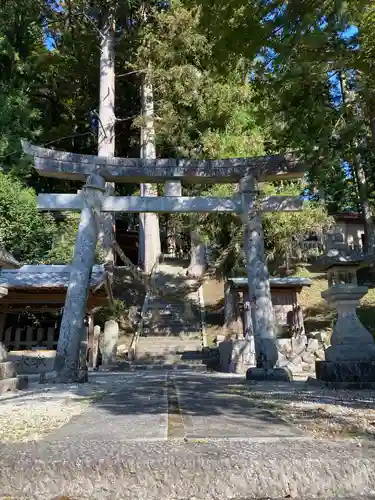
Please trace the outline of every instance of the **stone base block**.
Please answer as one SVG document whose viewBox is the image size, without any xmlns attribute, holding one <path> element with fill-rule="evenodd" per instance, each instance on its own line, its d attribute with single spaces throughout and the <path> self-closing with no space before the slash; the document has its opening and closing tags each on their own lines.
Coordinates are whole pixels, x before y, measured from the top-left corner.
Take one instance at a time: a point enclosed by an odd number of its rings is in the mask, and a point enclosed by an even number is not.
<svg viewBox="0 0 375 500">
<path fill-rule="evenodd" d="M 13 378 L 17 376 L 16 369 L 14 363 L 10 361 L 3 361 L 5 362 L 0 362 L 0 380 L 8 379 Z"/>
<path fill-rule="evenodd" d="M 6 392 L 15 392 L 15 391 L 27 388 L 28 384 L 28 378 L 26 377 L 13 377 L 15 378 L 3 379 L 5 380 L 0 380 L 0 394 L 2 394 Z"/>
<path fill-rule="evenodd" d="M 219 347 L 220 365 L 220 371 L 230 373 L 245 374 L 248 368 L 255 365 L 255 351 L 253 342 L 251 340 L 243 339 L 236 340 L 226 340 L 220 343 Z"/>
<path fill-rule="evenodd" d="M 335 388 L 360 388 L 358 389 L 375 388 L 375 362 L 357 361 L 343 361 L 339 362 L 321 361 L 316 361 L 316 380 L 323 383 L 328 386 Z"/>
<path fill-rule="evenodd" d="M 325 352 L 325 360 L 334 363 L 358 362 L 356 361 L 360 359 L 364 362 L 375 362 L 375 343 L 361 344 L 357 344 L 348 344 L 332 345 L 327 348 Z"/>
<path fill-rule="evenodd" d="M 293 380 L 292 373 L 286 368 L 281 368 L 267 369 L 267 370 L 260 368 L 249 368 L 246 373 L 246 380 L 265 381 L 275 381 L 290 382 Z"/>
</svg>

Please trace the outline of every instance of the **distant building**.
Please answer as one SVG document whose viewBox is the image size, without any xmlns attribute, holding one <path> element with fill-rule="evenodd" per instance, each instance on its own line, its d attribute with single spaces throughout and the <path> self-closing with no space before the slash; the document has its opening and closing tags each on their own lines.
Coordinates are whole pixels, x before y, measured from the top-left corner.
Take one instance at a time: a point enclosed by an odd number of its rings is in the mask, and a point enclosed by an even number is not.
<svg viewBox="0 0 375 500">
<path fill-rule="evenodd" d="M 365 233 L 365 223 L 362 214 L 356 213 L 336 213 L 332 215 L 335 221 L 335 226 L 326 234 L 324 243 L 327 250 L 338 249 L 357 252 L 363 250 L 365 243 L 364 237 Z"/>
<path fill-rule="evenodd" d="M 303 241 L 301 246 L 306 250 L 315 250 L 320 254 L 329 252 L 331 250 L 338 250 L 344 253 L 357 253 L 363 251 L 365 240 L 365 223 L 362 214 L 351 212 L 344 212 L 340 213 L 335 213 L 331 214 L 335 222 L 334 226 L 327 232 L 320 236 L 313 234 L 310 237 Z"/>
</svg>

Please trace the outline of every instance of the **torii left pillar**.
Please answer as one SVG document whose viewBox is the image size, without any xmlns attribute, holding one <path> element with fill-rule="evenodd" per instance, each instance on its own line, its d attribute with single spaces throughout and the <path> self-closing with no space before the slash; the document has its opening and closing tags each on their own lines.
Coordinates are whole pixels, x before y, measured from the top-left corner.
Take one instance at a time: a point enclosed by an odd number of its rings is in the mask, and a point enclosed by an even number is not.
<svg viewBox="0 0 375 500">
<path fill-rule="evenodd" d="M 56 354 L 55 368 L 59 380 L 64 382 L 75 381 L 79 378 L 79 364 L 80 346 L 85 326 L 84 324 L 87 301 L 91 278 L 92 269 L 95 259 L 95 253 L 99 230 L 99 219 L 100 211 L 105 194 L 105 179 L 99 175 L 93 174 L 88 176 L 86 183 L 83 188 L 82 192 L 84 203 L 80 218 L 80 222 L 77 235 L 69 283 L 67 291 Z"/>
</svg>

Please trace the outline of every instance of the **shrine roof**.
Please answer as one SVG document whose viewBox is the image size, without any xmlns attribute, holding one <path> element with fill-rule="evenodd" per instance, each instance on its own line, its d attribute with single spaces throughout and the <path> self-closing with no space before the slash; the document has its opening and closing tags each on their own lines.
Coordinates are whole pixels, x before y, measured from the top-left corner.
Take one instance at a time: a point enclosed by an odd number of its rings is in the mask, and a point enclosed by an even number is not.
<svg viewBox="0 0 375 500">
<path fill-rule="evenodd" d="M 277 277 L 277 278 L 269 278 L 270 286 L 290 288 L 291 287 L 298 287 L 311 286 L 312 282 L 310 279 L 306 278 L 291 277 L 287 278 L 282 278 Z M 229 278 L 228 281 L 233 288 L 242 288 L 248 285 L 248 277 L 239 277 L 237 278 Z"/>
<path fill-rule="evenodd" d="M 8 252 L 4 249 L 0 248 L 0 269 L 3 268 L 7 269 L 12 268 L 16 268 L 20 267 L 20 263 Z"/>
<path fill-rule="evenodd" d="M 180 180 L 193 184 L 232 183 L 237 182 L 246 175 L 255 175 L 261 180 L 272 180 L 302 177 L 307 168 L 295 154 L 290 154 L 249 158 L 234 158 L 218 160 L 168 159 L 152 159 L 104 157 L 71 153 L 42 148 L 23 142 L 23 148 L 26 153 L 34 157 L 35 167 L 39 174 L 43 176 L 84 181 L 89 174 L 99 173 L 108 181 L 119 183 L 126 183 L 163 182 L 167 180 Z"/>
<path fill-rule="evenodd" d="M 0 270 L 0 287 L 4 287 L 8 289 L 43 288 L 66 288 L 69 283 L 71 266 L 67 265 L 26 265 L 18 269 L 6 269 Z M 103 265 L 95 265 L 92 272 L 90 288 L 95 289 L 100 288 L 104 283 L 106 279 L 107 273 Z"/>
</svg>

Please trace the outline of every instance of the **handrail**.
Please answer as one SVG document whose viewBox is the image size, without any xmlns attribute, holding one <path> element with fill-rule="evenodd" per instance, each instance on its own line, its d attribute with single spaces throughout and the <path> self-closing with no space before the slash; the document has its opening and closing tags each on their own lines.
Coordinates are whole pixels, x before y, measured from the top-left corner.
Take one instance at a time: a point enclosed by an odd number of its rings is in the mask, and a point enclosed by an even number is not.
<svg viewBox="0 0 375 500">
<path fill-rule="evenodd" d="M 135 352 L 138 341 L 143 332 L 145 318 L 154 289 L 154 286 L 153 286 L 156 274 L 159 268 L 160 261 L 162 257 L 161 253 L 157 258 L 154 264 L 150 274 L 150 278 L 147 282 L 148 286 L 141 312 L 141 317 L 136 330 L 133 335 L 129 348 L 128 353 L 128 360 L 135 360 Z"/>
</svg>

